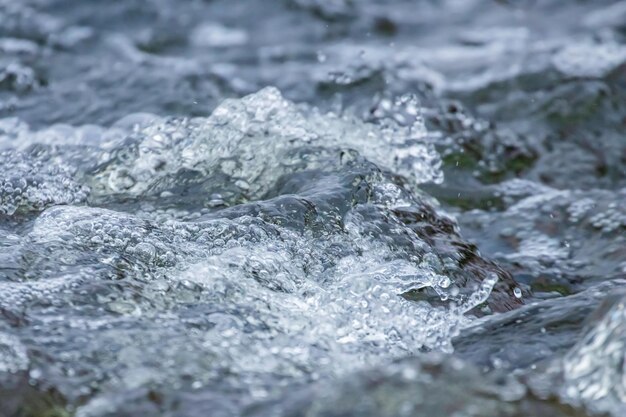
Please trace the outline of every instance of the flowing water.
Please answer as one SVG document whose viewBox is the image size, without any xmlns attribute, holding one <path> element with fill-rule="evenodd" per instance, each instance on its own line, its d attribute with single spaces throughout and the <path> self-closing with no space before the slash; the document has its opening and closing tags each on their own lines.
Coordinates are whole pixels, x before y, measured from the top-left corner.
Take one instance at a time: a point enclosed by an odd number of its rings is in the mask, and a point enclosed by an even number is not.
<svg viewBox="0 0 626 417">
<path fill-rule="evenodd" d="M 620 417 L 626 415 L 626 1 L 489 0 L 0 0 L 0 417 L 453 416 L 555 416 Z"/>
</svg>

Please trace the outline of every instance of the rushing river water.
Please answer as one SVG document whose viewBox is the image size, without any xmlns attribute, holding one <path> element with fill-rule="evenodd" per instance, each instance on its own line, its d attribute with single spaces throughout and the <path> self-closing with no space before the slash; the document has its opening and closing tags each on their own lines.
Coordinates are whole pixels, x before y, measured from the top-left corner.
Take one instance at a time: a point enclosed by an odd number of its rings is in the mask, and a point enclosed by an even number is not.
<svg viewBox="0 0 626 417">
<path fill-rule="evenodd" d="M 626 413 L 626 1 L 488 0 L 0 0 L 0 417 L 231 417 L 378 417 L 423 416 L 446 417 L 623 417 Z"/>
</svg>

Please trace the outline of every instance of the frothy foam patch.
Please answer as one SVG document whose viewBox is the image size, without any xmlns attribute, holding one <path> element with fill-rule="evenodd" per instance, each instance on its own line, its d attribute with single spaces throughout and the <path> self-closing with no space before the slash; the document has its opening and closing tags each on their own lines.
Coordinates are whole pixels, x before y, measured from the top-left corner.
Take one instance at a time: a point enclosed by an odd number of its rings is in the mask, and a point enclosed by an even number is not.
<svg viewBox="0 0 626 417">
<path fill-rule="evenodd" d="M 438 153 L 425 141 L 425 130 L 422 121 L 405 128 L 391 122 L 377 125 L 365 123 L 353 117 L 319 113 L 316 109 L 296 105 L 283 98 L 276 88 L 265 88 L 257 93 L 238 99 L 226 100 L 207 118 L 175 119 L 148 127 L 131 137 L 126 145 L 113 152 L 111 160 L 94 175 L 93 187 L 99 194 L 122 193 L 139 195 L 160 190 L 158 185 L 167 178 L 185 171 L 213 177 L 226 176 L 247 199 L 258 199 L 283 174 L 314 165 L 302 160 L 297 153 L 300 148 L 319 148 L 321 152 L 340 149 L 354 149 L 367 159 L 419 183 L 442 180 Z"/>
<path fill-rule="evenodd" d="M 16 337 L 4 332 L 0 331 L 0 372 L 8 372 L 13 373 L 27 369 L 29 362 L 28 356 L 24 347 Z"/>
<path fill-rule="evenodd" d="M 487 299 L 497 279 L 494 274 L 461 296 L 455 283 L 441 273 L 439 256 L 427 250 L 420 263 L 394 248 L 384 236 L 371 235 L 371 220 L 357 210 L 344 215 L 344 231 L 320 234 L 293 230 L 246 215 L 230 220 L 222 218 L 199 222 L 170 221 L 159 224 L 127 214 L 95 208 L 59 207 L 47 210 L 37 220 L 29 236 L 32 263 L 46 273 L 48 261 L 35 256 L 51 251 L 76 276 L 84 276 L 63 291 L 38 291 L 36 284 L 26 302 L 33 297 L 40 302 L 55 302 L 56 307 L 95 312 L 71 319 L 71 327 L 64 327 L 62 313 L 45 320 L 70 335 L 90 330 L 93 337 L 72 339 L 74 343 L 57 353 L 75 367 L 106 376 L 100 384 L 103 397 L 149 385 L 181 387 L 188 382 L 195 388 L 229 386 L 250 401 L 270 396 L 292 381 L 301 382 L 338 375 L 391 358 L 414 354 L 425 348 L 451 352 L 451 340 L 471 319 L 464 314 Z M 430 287 L 448 301 L 437 307 L 425 302 L 410 301 L 402 297 L 406 291 Z M 94 365 L 90 357 L 98 357 L 104 345 L 120 353 Z M 409 233 L 407 229 L 391 232 L 396 237 Z M 112 404 L 96 396 L 95 403 Z M 412 234 L 416 248 L 421 240 Z"/>
<path fill-rule="evenodd" d="M 626 298 L 623 294 L 614 296 L 605 303 L 605 311 L 600 320 L 590 327 L 582 339 L 568 354 L 564 359 L 563 370 L 565 381 L 563 391 L 566 397 L 575 402 L 582 402 L 595 411 L 603 413 L 607 412 L 616 417 L 623 415 L 626 411 Z"/>
<path fill-rule="evenodd" d="M 75 181 L 74 176 L 76 172 L 73 168 L 57 161 L 44 159 L 12 151 L 2 151 L 0 155 L 0 214 L 12 215 L 18 211 L 40 211 L 49 206 L 61 204 L 76 204 L 85 200 L 89 191 L 87 187 Z"/>
</svg>

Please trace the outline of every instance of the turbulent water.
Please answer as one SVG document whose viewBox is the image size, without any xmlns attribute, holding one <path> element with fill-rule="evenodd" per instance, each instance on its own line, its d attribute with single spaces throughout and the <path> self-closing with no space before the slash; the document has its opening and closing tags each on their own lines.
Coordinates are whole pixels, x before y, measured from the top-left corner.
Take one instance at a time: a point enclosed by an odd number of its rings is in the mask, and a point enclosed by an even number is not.
<svg viewBox="0 0 626 417">
<path fill-rule="evenodd" d="M 0 417 L 260 416 L 620 417 L 626 415 L 626 1 L 489 0 L 114 0 L 0 0 Z"/>
</svg>

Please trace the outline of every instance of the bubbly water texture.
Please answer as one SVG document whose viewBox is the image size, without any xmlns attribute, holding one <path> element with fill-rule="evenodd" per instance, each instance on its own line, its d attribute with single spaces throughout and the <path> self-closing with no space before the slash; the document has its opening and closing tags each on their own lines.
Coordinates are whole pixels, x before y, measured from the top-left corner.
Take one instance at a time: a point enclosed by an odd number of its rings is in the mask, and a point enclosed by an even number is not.
<svg viewBox="0 0 626 417">
<path fill-rule="evenodd" d="M 438 155 L 432 146 L 425 142 L 425 127 L 415 108 L 414 121 L 409 127 L 401 127 L 392 121 L 378 126 L 364 123 L 356 118 L 325 115 L 314 109 L 299 108 L 283 98 L 278 90 L 270 87 L 239 100 L 229 100 L 217 107 L 210 117 L 204 119 L 174 120 L 148 127 L 136 134 L 131 143 L 115 152 L 113 160 L 98 172 L 94 189 L 98 194 L 124 192 L 130 194 L 154 193 L 162 188 L 166 178 L 178 175 L 182 171 L 192 171 L 198 175 L 227 178 L 236 188 L 226 195 L 234 194 L 248 200 L 261 198 L 281 176 L 298 170 L 313 169 L 319 164 L 317 155 L 311 155 L 311 161 L 300 158 L 299 150 L 303 148 L 317 148 L 320 154 L 337 149 L 354 150 L 372 162 L 418 182 L 441 181 Z"/>
<path fill-rule="evenodd" d="M 242 99 L 225 101 L 209 118 L 165 120 L 134 131 L 115 143 L 70 143 L 68 153 L 34 143 L 27 152 L 5 151 L 8 172 L 24 171 L 22 182 L 3 192 L 15 198 L 6 202 L 5 214 L 44 210 L 23 233 L 13 257 L 16 267 L 0 284 L 0 309 L 15 314 L 28 310 L 28 323 L 5 341 L 2 369 L 8 371 L 27 369 L 45 384 L 50 381 L 72 402 L 90 398 L 76 410 L 77 416 L 99 416 L 119 412 L 127 395 L 137 395 L 148 388 L 174 395 L 179 390 L 208 389 L 238 393 L 240 406 L 275 395 L 285 386 L 338 375 L 379 362 L 380 357 L 391 358 L 415 354 L 423 348 L 451 352 L 450 341 L 470 320 L 464 314 L 485 301 L 499 277 L 489 272 L 482 282 L 455 281 L 450 272 L 463 270 L 458 258 L 443 255 L 400 219 L 401 210 L 414 210 L 420 200 L 415 188 L 418 183 L 439 178 L 437 154 L 423 138 L 424 129 L 418 117 L 409 130 L 390 122 L 381 126 L 336 116 L 285 101 L 276 89 L 269 88 Z M 138 213 L 79 205 L 87 199 L 93 204 L 112 205 L 140 197 Z M 405 299 L 401 295 L 430 288 L 444 304 L 440 306 Z M 72 147 L 87 147 L 94 156 L 94 165 L 73 166 Z M 49 171 L 35 158 L 46 158 L 68 168 Z M 397 183 L 380 166 L 405 175 L 407 184 Z M 193 194 L 182 212 L 187 187 L 201 187 L 201 193 Z M 29 356 L 23 352 L 40 351 L 47 359 Z M 214 187 L 235 185 L 226 191 Z M 73 181 L 62 174 L 72 172 Z M 89 186 L 74 183 L 79 178 Z"/>
<path fill-rule="evenodd" d="M 602 412 L 611 411 L 615 414 L 626 412 L 626 299 L 623 294 L 614 296 L 609 302 L 604 315 L 597 325 L 589 330 L 580 341 L 565 358 L 564 369 L 566 395 L 578 399 L 589 404 L 591 408 Z"/>
<path fill-rule="evenodd" d="M 50 205 L 79 203 L 85 200 L 88 188 L 77 183 L 71 178 L 76 171 L 64 165 L 51 165 L 49 161 L 43 161 L 35 157 L 29 157 L 22 154 L 10 151 L 5 151 L 0 154 L 0 174 L 2 178 L 0 185 L 2 189 L 0 200 L 0 213 L 11 215 L 18 211 L 40 210 Z"/>
<path fill-rule="evenodd" d="M 232 417 L 494 416 L 623 417 L 626 413 L 624 288 L 626 280 L 626 2 L 622 0 L 572 1 L 430 0 L 123 0 L 0 0 L 0 417 Z"/>
</svg>

